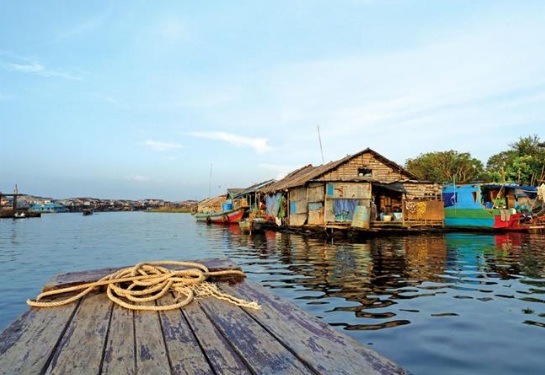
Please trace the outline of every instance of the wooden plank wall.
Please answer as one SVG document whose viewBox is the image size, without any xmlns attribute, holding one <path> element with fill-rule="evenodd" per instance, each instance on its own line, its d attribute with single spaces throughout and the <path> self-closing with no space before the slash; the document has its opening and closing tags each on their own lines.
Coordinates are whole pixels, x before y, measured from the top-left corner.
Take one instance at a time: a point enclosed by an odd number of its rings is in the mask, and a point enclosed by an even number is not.
<svg viewBox="0 0 545 375">
<path fill-rule="evenodd" d="M 411 201 L 404 201 L 403 213 L 406 220 L 419 221 L 443 221 L 444 217 L 444 207 L 442 201 L 434 201 L 415 200 Z"/>
<path fill-rule="evenodd" d="M 442 200 L 442 188 L 440 184 L 434 183 L 410 182 L 404 182 L 403 185 L 407 192 L 406 199 L 410 200 L 414 199 L 437 200 Z"/>
<path fill-rule="evenodd" d="M 339 180 L 350 180 L 358 177 L 358 168 L 364 168 L 371 169 L 373 179 L 385 182 L 392 182 L 410 178 L 410 176 L 405 175 L 378 160 L 371 153 L 365 153 L 350 160 L 336 169 L 322 176 L 320 180 L 326 181 Z"/>
<path fill-rule="evenodd" d="M 308 216 L 308 225 L 321 225 L 325 223 L 324 215 L 325 209 L 323 204 L 325 197 L 325 183 L 310 183 L 307 189 L 307 200 L 309 205 Z M 311 207 L 319 207 L 319 208 L 314 209 Z M 320 203 L 322 203 L 321 207 L 320 207 Z"/>
<path fill-rule="evenodd" d="M 325 223 L 331 222 L 335 222 L 334 208 L 334 199 L 356 199 L 368 202 L 371 198 L 371 194 L 372 188 L 370 183 L 360 182 L 330 182 L 326 184 L 325 210 L 324 215 Z"/>
<path fill-rule="evenodd" d="M 307 219 L 308 208 L 307 195 L 307 190 L 306 185 L 302 187 L 298 187 L 290 190 L 288 195 L 289 199 L 289 225 L 294 226 L 303 226 Z M 292 209 L 295 208 L 295 211 Z"/>
</svg>

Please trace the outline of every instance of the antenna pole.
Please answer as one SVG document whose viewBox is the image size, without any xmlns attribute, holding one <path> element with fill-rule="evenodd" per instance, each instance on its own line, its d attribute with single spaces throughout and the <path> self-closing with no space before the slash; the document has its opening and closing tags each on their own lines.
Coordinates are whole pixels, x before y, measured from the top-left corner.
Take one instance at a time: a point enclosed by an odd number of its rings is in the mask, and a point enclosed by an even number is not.
<svg viewBox="0 0 545 375">
<path fill-rule="evenodd" d="M 319 142 L 321 154 L 322 160 L 322 164 L 325 164 L 324 156 L 323 151 L 321 137 L 320 133 L 320 129 L 319 124 L 317 127 Z"/>
</svg>

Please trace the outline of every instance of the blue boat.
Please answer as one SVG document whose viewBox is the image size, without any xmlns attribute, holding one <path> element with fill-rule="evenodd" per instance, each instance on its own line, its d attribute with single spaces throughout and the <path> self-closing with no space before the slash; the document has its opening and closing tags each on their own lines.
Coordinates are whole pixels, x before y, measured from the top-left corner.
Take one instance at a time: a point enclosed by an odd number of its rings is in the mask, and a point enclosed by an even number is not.
<svg viewBox="0 0 545 375">
<path fill-rule="evenodd" d="M 516 231 L 528 231 L 531 227 L 542 226 L 545 222 L 545 206 L 542 199 L 538 198 L 538 188 L 531 186 L 524 186 L 512 184 L 480 183 L 472 183 L 468 184 L 448 184 L 443 187 L 444 217 L 444 225 L 448 228 L 459 228 Z"/>
<path fill-rule="evenodd" d="M 36 204 L 32 205 L 29 209 L 29 211 L 33 212 L 46 213 L 58 213 L 69 212 L 69 209 L 65 206 L 59 204 L 53 203 L 44 203 L 42 204 Z"/>
</svg>

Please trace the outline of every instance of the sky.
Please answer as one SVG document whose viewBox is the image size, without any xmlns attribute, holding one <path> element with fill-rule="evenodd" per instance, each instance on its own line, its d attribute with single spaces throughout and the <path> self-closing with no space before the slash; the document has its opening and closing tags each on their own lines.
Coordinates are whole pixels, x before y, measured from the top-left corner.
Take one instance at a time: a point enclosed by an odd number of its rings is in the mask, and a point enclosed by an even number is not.
<svg viewBox="0 0 545 375">
<path fill-rule="evenodd" d="M 88 197 L 107 199 L 163 199 L 172 201 L 197 200 L 226 193 L 227 188 L 243 188 L 284 175 L 307 164 L 319 165 L 370 148 L 400 165 L 424 153 L 451 150 L 466 152 L 485 163 L 491 156 L 505 150 L 522 137 L 536 135 L 545 140 L 545 1 L 539 0 L 404 0 L 146 1 L 0 0 L 0 192 L 11 193 L 17 183 L 19 193 L 57 198 Z"/>
</svg>

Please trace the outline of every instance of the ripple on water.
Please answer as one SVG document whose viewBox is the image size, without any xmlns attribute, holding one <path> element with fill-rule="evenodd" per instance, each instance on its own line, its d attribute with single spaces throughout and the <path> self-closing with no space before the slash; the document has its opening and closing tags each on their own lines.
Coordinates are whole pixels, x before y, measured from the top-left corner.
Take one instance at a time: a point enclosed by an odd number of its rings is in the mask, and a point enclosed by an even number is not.
<svg viewBox="0 0 545 375">
<path fill-rule="evenodd" d="M 242 235 L 238 226 L 197 225 L 190 215 L 158 215 L 142 213 L 93 214 L 90 221 L 74 215 L 48 216 L 16 226 L 0 221 L 0 294 L 9 298 L 0 300 L 1 322 L 4 326 L 26 308 L 23 301 L 34 296 L 51 276 L 60 272 L 112 266 L 124 266 L 151 259 L 193 259 L 228 256 L 240 265 L 250 280 L 266 286 L 279 296 L 290 301 L 399 363 L 414 374 L 487 374 L 540 373 L 545 365 L 543 358 L 545 313 L 545 239 L 541 236 L 462 234 L 458 233 L 371 238 L 360 243 L 334 243 L 271 231 L 258 236 Z M 19 276 L 26 273 L 26 281 L 16 284 Z"/>
</svg>

